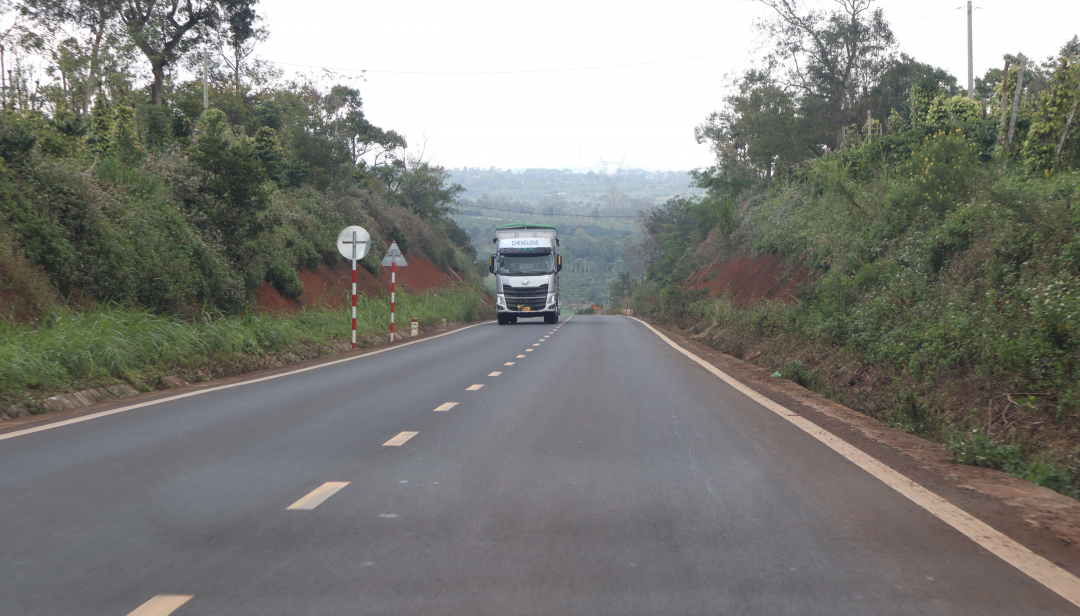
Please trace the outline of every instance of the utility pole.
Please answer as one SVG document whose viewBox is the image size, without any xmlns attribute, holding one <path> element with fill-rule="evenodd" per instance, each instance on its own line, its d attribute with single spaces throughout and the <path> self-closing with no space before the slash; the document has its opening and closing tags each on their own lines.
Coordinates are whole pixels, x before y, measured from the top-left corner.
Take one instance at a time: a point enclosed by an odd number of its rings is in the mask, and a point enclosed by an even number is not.
<svg viewBox="0 0 1080 616">
<path fill-rule="evenodd" d="M 206 48 L 203 51 L 203 97 L 204 111 L 208 109 L 208 58 Z"/>
<path fill-rule="evenodd" d="M 973 9 L 971 0 L 967 0 L 967 43 L 968 57 L 968 98 L 974 100 L 974 87 L 973 64 L 973 34 L 972 15 Z"/>
</svg>

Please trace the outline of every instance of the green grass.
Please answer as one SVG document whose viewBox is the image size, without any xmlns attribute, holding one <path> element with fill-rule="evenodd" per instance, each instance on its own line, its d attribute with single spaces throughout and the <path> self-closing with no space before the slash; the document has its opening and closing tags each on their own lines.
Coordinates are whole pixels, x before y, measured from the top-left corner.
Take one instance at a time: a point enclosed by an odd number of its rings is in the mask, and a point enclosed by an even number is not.
<svg viewBox="0 0 1080 616">
<path fill-rule="evenodd" d="M 315 309 L 286 315 L 261 314 L 185 319 L 116 306 L 104 306 L 83 313 L 66 308 L 51 315 L 39 326 L 0 324 L 0 397 L 7 398 L 26 392 L 59 390 L 165 372 L 174 368 L 189 368 L 238 357 L 274 355 L 319 345 L 348 341 L 350 337 L 348 310 Z M 485 311 L 478 291 L 463 285 L 417 295 L 398 293 L 396 310 L 399 323 L 407 324 L 414 317 L 422 325 L 479 320 Z M 389 303 L 386 297 L 360 300 L 357 307 L 357 329 L 359 337 L 389 332 Z"/>
</svg>

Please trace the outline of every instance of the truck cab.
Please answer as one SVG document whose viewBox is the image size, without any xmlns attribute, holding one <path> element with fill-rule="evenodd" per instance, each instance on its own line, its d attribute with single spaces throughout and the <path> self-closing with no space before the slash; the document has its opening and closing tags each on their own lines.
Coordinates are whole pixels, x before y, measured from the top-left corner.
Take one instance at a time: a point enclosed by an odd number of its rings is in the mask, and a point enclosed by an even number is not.
<svg viewBox="0 0 1080 616">
<path fill-rule="evenodd" d="M 554 227 L 543 225 L 517 224 L 498 227 L 493 242 L 497 244 L 496 253 L 489 257 L 489 270 L 496 278 L 496 307 L 498 323 L 504 325 L 516 323 L 519 318 L 543 318 L 546 324 L 558 323 L 560 305 L 559 300 L 558 273 L 562 268 L 561 256 L 556 251 L 559 244 L 557 231 Z"/>
</svg>

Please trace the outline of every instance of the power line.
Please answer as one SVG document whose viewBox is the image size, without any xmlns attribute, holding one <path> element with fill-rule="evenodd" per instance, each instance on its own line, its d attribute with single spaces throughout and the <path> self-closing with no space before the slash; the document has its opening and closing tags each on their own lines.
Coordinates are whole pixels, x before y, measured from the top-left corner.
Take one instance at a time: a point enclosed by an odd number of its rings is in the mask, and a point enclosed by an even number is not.
<svg viewBox="0 0 1080 616">
<path fill-rule="evenodd" d="M 638 218 L 638 215 L 583 215 L 546 213 L 525 211 L 474 205 L 461 205 L 459 209 L 464 210 L 474 209 L 489 210 L 513 213 L 534 216 L 557 217 L 597 218 Z"/>
<path fill-rule="evenodd" d="M 955 7 L 947 10 L 929 14 L 920 16 L 898 21 L 893 23 L 905 23 L 911 21 L 922 19 L 951 12 L 951 11 L 961 9 L 965 7 Z"/>
<path fill-rule="evenodd" d="M 1044 24 L 1051 25 L 1057 25 L 1046 21 L 1032 18 L 1020 15 L 1016 15 L 982 7 L 976 7 L 979 9 L 988 11 L 994 13 L 1015 18 L 1025 19 L 1031 21 Z"/>
<path fill-rule="evenodd" d="M 284 62 L 274 62 L 279 65 L 327 70 L 382 74 L 423 75 L 502 75 L 570 72 L 611 69 L 677 62 L 728 55 L 753 51 L 752 49 L 740 50 L 694 56 L 631 63 L 580 67 L 499 71 L 414 71 L 367 69 L 319 66 Z"/>
</svg>

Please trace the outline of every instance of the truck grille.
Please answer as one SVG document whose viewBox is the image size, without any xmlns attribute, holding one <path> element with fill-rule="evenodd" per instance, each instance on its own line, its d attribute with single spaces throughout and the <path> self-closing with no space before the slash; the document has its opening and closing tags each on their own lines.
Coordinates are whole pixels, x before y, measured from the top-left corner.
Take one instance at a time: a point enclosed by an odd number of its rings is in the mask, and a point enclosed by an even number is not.
<svg viewBox="0 0 1080 616">
<path fill-rule="evenodd" d="M 506 302 L 507 308 L 511 310 L 520 310 L 519 306 L 522 307 L 529 307 L 532 311 L 543 310 L 546 306 L 548 286 L 547 284 L 540 285 L 536 287 L 511 287 L 504 284 L 503 288 L 503 292 Z"/>
</svg>

